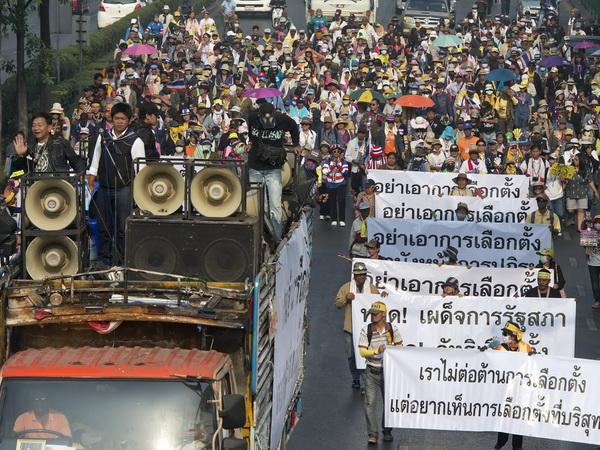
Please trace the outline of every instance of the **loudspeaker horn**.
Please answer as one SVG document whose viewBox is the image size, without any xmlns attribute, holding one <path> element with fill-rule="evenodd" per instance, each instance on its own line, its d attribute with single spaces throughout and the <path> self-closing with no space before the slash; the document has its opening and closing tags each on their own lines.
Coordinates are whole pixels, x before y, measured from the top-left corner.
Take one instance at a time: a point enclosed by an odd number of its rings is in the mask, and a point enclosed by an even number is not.
<svg viewBox="0 0 600 450">
<path fill-rule="evenodd" d="M 290 164 L 287 160 L 282 167 L 281 177 L 282 179 L 282 188 L 285 188 L 291 183 L 292 179 L 292 169 Z"/>
<path fill-rule="evenodd" d="M 78 248 L 74 241 L 66 236 L 38 236 L 27 247 L 26 251 L 27 271 L 32 279 L 40 279 L 60 275 L 73 275 L 78 272 L 79 264 Z"/>
<path fill-rule="evenodd" d="M 177 169 L 171 165 L 167 164 L 151 164 L 143 168 L 137 175 L 134 181 L 133 190 L 134 199 L 139 208 L 154 215 L 163 216 L 169 215 L 176 211 L 183 204 L 185 193 L 185 185 L 183 177 Z"/>
<path fill-rule="evenodd" d="M 190 189 L 190 196 L 193 206 L 197 212 L 206 217 L 227 217 L 231 215 L 240 207 L 242 200 L 242 189 L 241 182 L 233 172 L 226 168 L 208 167 L 203 169 L 196 175 L 192 181 Z"/>
<path fill-rule="evenodd" d="M 250 217 L 259 217 L 260 211 L 261 211 L 260 198 L 259 191 L 256 189 L 247 191 L 246 199 L 246 215 Z"/>
<path fill-rule="evenodd" d="M 52 231 L 62 230 L 71 224 L 77 218 L 77 199 L 75 187 L 65 180 L 55 179 L 47 179 L 37 181 L 27 190 L 25 198 L 25 209 L 28 220 L 41 230 Z"/>
</svg>

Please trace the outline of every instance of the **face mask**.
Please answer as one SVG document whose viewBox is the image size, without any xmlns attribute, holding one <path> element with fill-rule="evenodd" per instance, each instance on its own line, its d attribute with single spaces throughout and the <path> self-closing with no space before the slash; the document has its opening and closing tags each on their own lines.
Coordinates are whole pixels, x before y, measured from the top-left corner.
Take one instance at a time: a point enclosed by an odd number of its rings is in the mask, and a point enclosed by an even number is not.
<svg viewBox="0 0 600 450">
<path fill-rule="evenodd" d="M 447 170 L 450 171 L 454 171 L 455 167 L 454 165 L 447 165 Z"/>
<path fill-rule="evenodd" d="M 566 110 L 570 112 L 573 111 L 573 107 L 567 107 Z"/>
<path fill-rule="evenodd" d="M 595 225 L 594 223 L 594 229 L 600 231 L 600 223 L 596 223 Z"/>
<path fill-rule="evenodd" d="M 385 55 L 386 53 L 387 55 L 387 49 L 383 49 L 382 48 L 381 53 Z"/>
<path fill-rule="evenodd" d="M 540 259 L 539 257 L 540 263 L 544 264 L 548 262 L 548 257 L 545 255 L 540 255 Z"/>
<path fill-rule="evenodd" d="M 409 92 L 413 95 L 415 95 L 419 92 L 416 90 L 412 90 Z"/>
<path fill-rule="evenodd" d="M 463 220 L 465 219 L 467 215 L 463 213 L 456 213 L 458 219 L 462 221 Z"/>
<path fill-rule="evenodd" d="M 443 262 L 446 264 L 449 264 L 450 262 L 450 258 L 448 256 L 444 256 L 443 258 Z"/>
<path fill-rule="evenodd" d="M 185 149 L 181 146 L 176 146 L 176 152 L 179 153 L 183 152 L 184 150 Z"/>
<path fill-rule="evenodd" d="M 269 113 L 265 115 L 259 114 L 259 117 L 260 121 L 265 128 L 274 128 L 275 126 L 275 118 L 273 114 Z"/>
<path fill-rule="evenodd" d="M 509 344 L 510 342 L 510 337 L 508 336 L 503 336 L 503 341 L 505 344 Z"/>
<path fill-rule="evenodd" d="M 350 101 L 348 100 L 343 100 L 343 104 L 346 105 L 350 104 Z"/>
</svg>

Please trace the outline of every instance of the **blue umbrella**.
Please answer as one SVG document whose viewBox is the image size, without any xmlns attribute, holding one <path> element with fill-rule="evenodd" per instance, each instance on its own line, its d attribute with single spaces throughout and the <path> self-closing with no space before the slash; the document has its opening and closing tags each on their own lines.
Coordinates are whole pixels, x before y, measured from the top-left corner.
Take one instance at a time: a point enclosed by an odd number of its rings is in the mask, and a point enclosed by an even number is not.
<svg viewBox="0 0 600 450">
<path fill-rule="evenodd" d="M 542 59 L 538 64 L 541 66 L 551 68 L 549 67 L 564 66 L 570 66 L 571 64 L 564 58 L 560 56 L 550 56 Z"/>
<path fill-rule="evenodd" d="M 517 74 L 511 70 L 507 69 L 495 69 L 485 76 L 485 79 L 489 81 L 504 82 L 518 79 Z"/>
</svg>

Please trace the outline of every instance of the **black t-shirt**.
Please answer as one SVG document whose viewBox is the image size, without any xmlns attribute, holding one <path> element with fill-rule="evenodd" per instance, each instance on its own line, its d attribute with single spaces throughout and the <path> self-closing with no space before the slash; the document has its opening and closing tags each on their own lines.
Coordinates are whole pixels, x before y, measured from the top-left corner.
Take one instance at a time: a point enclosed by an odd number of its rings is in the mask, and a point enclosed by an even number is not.
<svg viewBox="0 0 600 450">
<path fill-rule="evenodd" d="M 524 295 L 525 297 L 536 298 L 538 297 L 543 298 L 547 297 L 550 298 L 562 298 L 560 291 L 551 287 L 549 287 L 549 293 L 545 294 L 540 294 L 538 290 L 538 286 L 530 288 Z"/>
<path fill-rule="evenodd" d="M 275 126 L 271 129 L 263 128 L 259 118 L 259 112 L 254 112 L 249 115 L 248 121 L 249 135 L 252 145 L 248 157 L 248 166 L 253 169 L 258 170 L 271 170 L 275 168 L 280 168 L 262 161 L 257 158 L 259 146 L 261 139 L 266 144 L 275 147 L 284 147 L 285 132 L 289 132 L 291 136 L 293 145 L 299 145 L 299 132 L 297 123 L 290 117 L 284 114 L 278 113 L 275 116 Z"/>
</svg>

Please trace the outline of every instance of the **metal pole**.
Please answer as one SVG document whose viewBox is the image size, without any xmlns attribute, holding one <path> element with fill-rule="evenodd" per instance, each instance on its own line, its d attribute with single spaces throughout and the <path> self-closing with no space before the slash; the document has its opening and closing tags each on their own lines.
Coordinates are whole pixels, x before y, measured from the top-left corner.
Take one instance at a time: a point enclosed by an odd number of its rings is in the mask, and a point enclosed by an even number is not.
<svg viewBox="0 0 600 450">
<path fill-rule="evenodd" d="M 80 68 L 79 73 L 79 94 L 81 94 L 83 86 L 83 49 L 82 38 L 83 24 L 82 20 L 83 16 L 83 0 L 80 0 L 79 5 L 79 28 L 78 32 L 79 40 L 78 45 L 79 43 L 79 64 Z"/>
<path fill-rule="evenodd" d="M 56 49 L 57 51 L 56 64 L 57 84 L 61 83 L 60 82 L 60 66 L 58 53 L 59 47 L 59 42 L 60 20 L 60 15 L 59 0 L 55 0 L 56 2 L 56 31 Z"/>
</svg>

